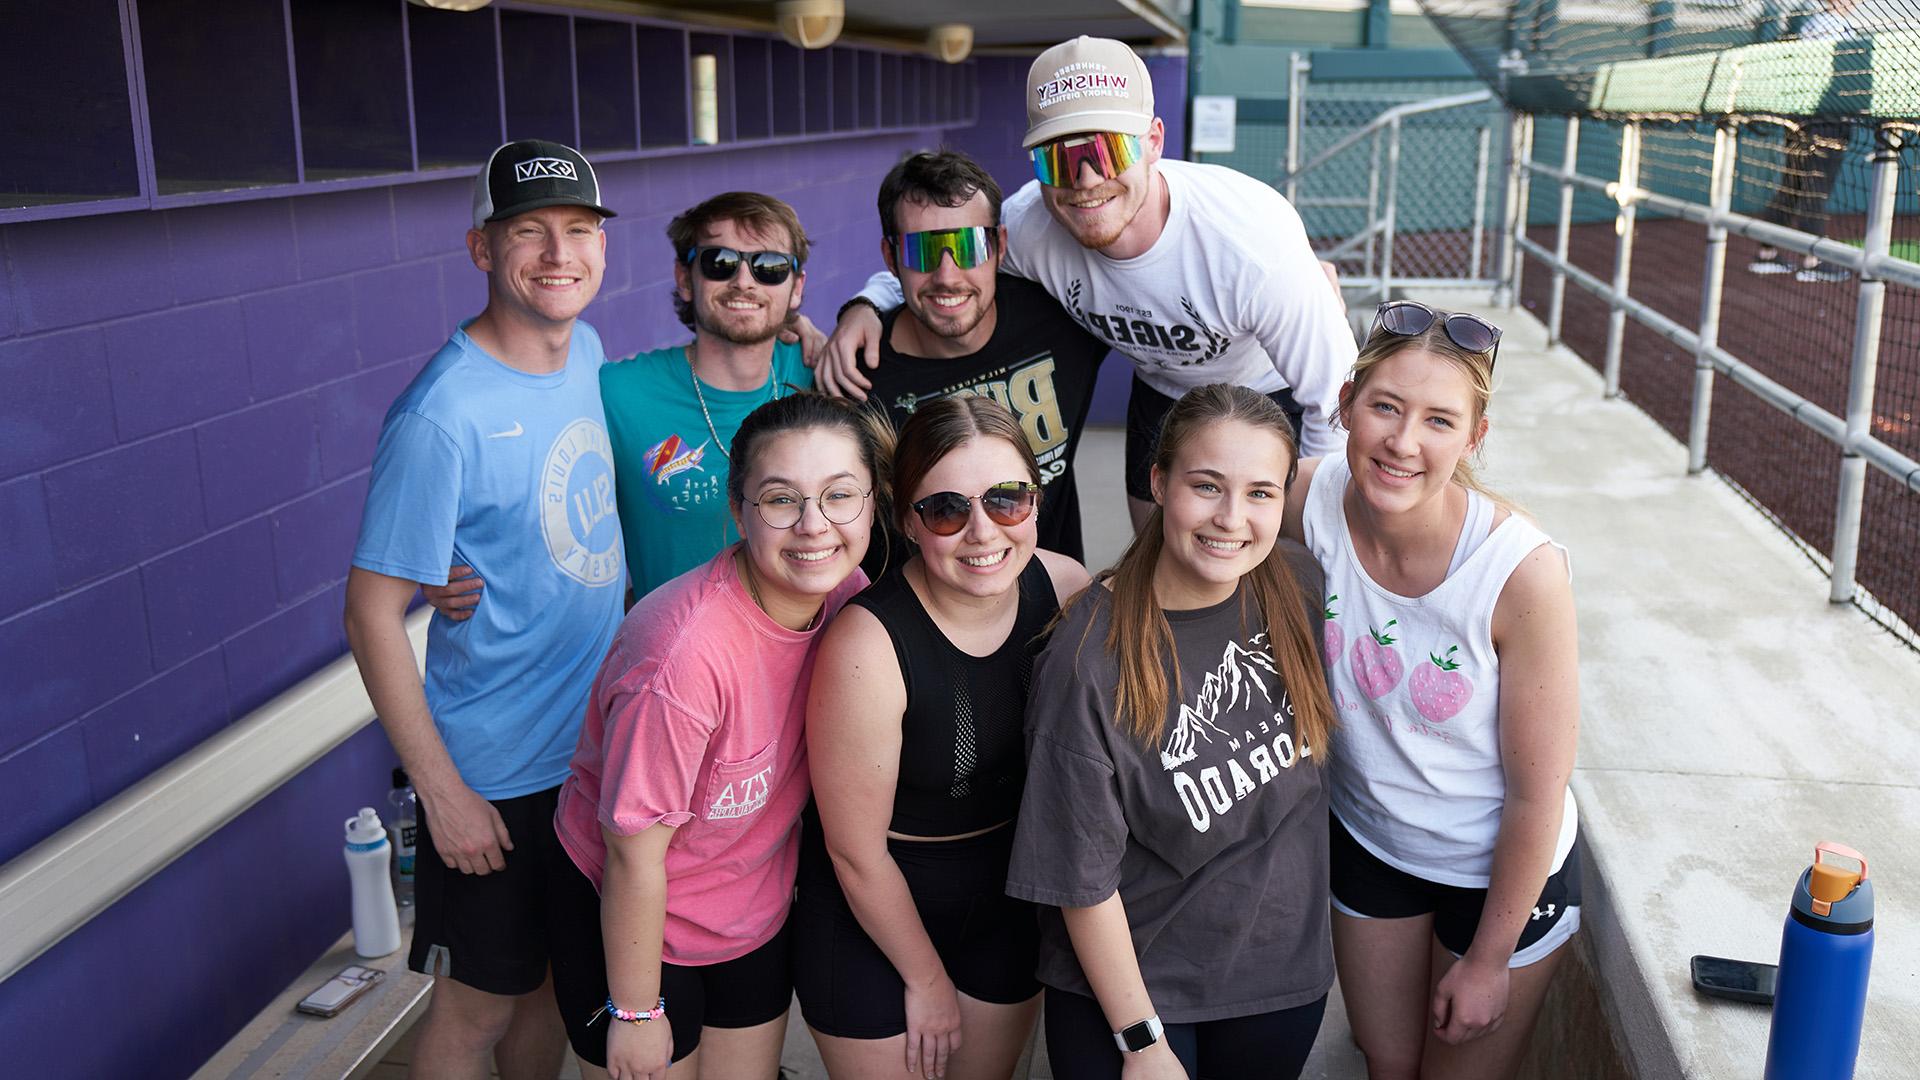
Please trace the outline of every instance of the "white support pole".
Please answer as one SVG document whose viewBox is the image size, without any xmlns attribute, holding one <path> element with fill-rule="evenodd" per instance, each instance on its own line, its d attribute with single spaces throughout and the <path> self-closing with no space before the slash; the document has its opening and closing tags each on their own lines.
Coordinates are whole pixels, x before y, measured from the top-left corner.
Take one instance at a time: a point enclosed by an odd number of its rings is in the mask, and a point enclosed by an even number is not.
<svg viewBox="0 0 1920 1080">
<path fill-rule="evenodd" d="M 1579 116 L 1569 116 L 1566 121 L 1565 144 L 1563 151 L 1562 179 L 1559 183 L 1559 203 L 1555 252 L 1557 261 L 1552 273 L 1547 331 L 1548 346 L 1559 344 L 1562 339 L 1566 278 L 1564 267 L 1569 257 L 1571 220 L 1574 197 L 1574 186 L 1569 177 L 1577 170 L 1580 122 Z"/>
<path fill-rule="evenodd" d="M 1518 186 L 1514 236 L 1525 236 L 1529 217 L 1532 173 L 1527 166 L 1532 156 L 1534 115 L 1523 113 L 1519 127 Z M 1509 276 L 1510 304 L 1518 307 L 1522 301 L 1525 255 L 1516 247 Z"/>
<path fill-rule="evenodd" d="M 1688 474 L 1700 474 L 1707 466 L 1707 451 L 1714 380 L 1713 352 L 1716 348 L 1724 285 L 1727 232 L 1724 224 L 1715 223 L 1708 226 L 1698 334 L 1699 346 L 1695 354 L 1694 383 L 1688 430 Z M 1715 129 L 1709 200 L 1715 214 L 1723 214 L 1730 210 L 1737 157 L 1737 131 L 1724 123 Z"/>
<path fill-rule="evenodd" d="M 1845 430 L 1834 530 L 1830 598 L 1835 603 L 1851 602 L 1856 592 L 1856 573 L 1867 462 L 1858 451 L 1858 444 L 1869 438 L 1886 286 L 1875 266 L 1874 258 L 1888 255 L 1902 145 L 1900 133 L 1890 128 L 1877 131 L 1864 244 L 1865 264 L 1859 279 Z"/>
<path fill-rule="evenodd" d="M 1367 230 L 1365 276 L 1372 278 L 1377 276 L 1378 264 L 1376 260 L 1378 252 L 1376 225 L 1379 221 L 1379 210 L 1382 146 L 1382 133 L 1376 130 L 1371 140 L 1371 155 L 1368 186 L 1368 208 L 1365 226 Z"/>
<path fill-rule="evenodd" d="M 1637 203 L 1629 194 L 1638 187 L 1641 129 L 1637 122 L 1629 122 L 1622 128 L 1619 176 L 1615 197 L 1619 208 L 1616 215 L 1616 252 L 1612 286 L 1614 295 L 1611 301 L 1603 371 L 1604 395 L 1609 398 L 1619 397 L 1623 344 L 1627 314 L 1621 300 L 1628 297 Z"/>
<path fill-rule="evenodd" d="M 1470 265 L 1467 276 L 1471 279 L 1480 279 L 1484 242 L 1486 199 L 1490 161 L 1491 130 L 1482 124 L 1477 130 L 1477 151 L 1470 254 Z"/>
<path fill-rule="evenodd" d="M 1397 215 L 1398 177 L 1401 149 L 1401 118 L 1395 115 L 1388 124 L 1388 135 L 1385 190 L 1385 205 L 1378 287 L 1378 297 L 1381 303 L 1391 298 L 1390 294 Z"/>
<path fill-rule="evenodd" d="M 1311 66 L 1301 53 L 1296 51 L 1289 54 L 1288 71 L 1288 122 L 1286 148 L 1286 199 L 1291 204 L 1298 206 L 1298 181 L 1296 175 L 1300 167 L 1301 128 L 1304 121 L 1304 96 L 1306 81 L 1305 77 Z"/>
<path fill-rule="evenodd" d="M 1517 293 L 1514 287 L 1514 270 L 1518 262 L 1516 214 L 1519 199 L 1520 177 L 1525 168 L 1525 160 L 1521 155 L 1523 114 L 1510 111 L 1506 142 L 1506 171 L 1502 215 L 1502 233 L 1498 259 L 1497 284 L 1492 297 L 1493 307 L 1507 307 L 1514 303 Z"/>
</svg>

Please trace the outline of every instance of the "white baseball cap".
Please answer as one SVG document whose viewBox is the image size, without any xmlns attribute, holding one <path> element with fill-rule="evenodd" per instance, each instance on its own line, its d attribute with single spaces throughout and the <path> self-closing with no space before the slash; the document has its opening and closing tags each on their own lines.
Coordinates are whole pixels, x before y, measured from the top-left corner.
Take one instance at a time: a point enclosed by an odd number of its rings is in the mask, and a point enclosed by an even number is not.
<svg viewBox="0 0 1920 1080">
<path fill-rule="evenodd" d="M 1027 104 L 1028 128 L 1022 143 L 1026 149 L 1074 133 L 1105 131 L 1137 136 L 1146 135 L 1154 117 L 1153 89 L 1145 64 L 1131 48 L 1117 40 L 1081 36 L 1047 49 L 1034 62 L 1029 70 Z"/>
</svg>

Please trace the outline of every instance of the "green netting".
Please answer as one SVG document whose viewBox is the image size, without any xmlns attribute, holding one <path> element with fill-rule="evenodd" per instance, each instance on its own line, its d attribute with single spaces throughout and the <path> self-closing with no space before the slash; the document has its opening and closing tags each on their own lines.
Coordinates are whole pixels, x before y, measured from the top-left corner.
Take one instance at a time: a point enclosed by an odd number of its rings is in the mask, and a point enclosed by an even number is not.
<svg viewBox="0 0 1920 1080">
<path fill-rule="evenodd" d="M 1920 121 L 1920 0 L 1810 0 L 1804 5 L 1772 0 L 1420 0 L 1423 10 L 1484 78 L 1516 108 L 1532 112 L 1628 117 L 1666 116 L 1680 118 L 1743 116 Z"/>
</svg>

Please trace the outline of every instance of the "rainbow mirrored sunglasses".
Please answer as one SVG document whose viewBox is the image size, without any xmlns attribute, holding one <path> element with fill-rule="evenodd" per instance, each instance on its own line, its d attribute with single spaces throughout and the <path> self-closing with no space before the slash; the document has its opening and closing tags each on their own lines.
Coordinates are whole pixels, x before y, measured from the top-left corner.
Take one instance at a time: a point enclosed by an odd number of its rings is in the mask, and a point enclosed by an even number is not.
<svg viewBox="0 0 1920 1080">
<path fill-rule="evenodd" d="M 1072 187 L 1083 163 L 1090 163 L 1104 179 L 1113 179 L 1142 159 L 1143 152 L 1140 137 L 1112 132 L 1090 132 L 1072 135 L 1037 145 L 1030 150 L 1036 177 L 1045 185 L 1056 187 Z"/>
<path fill-rule="evenodd" d="M 901 268 L 928 274 L 938 269 L 943 253 L 951 255 L 954 265 L 961 270 L 972 269 L 989 260 L 997 249 L 999 231 L 997 227 L 976 226 L 961 228 L 923 231 L 904 234 L 889 238 Z"/>
</svg>

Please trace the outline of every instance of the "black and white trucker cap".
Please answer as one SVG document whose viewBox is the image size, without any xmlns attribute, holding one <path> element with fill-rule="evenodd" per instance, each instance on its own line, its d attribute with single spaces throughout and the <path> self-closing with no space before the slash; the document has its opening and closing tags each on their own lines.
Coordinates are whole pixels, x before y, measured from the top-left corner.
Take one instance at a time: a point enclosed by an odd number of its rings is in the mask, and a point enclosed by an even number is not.
<svg viewBox="0 0 1920 1080">
<path fill-rule="evenodd" d="M 481 228 L 485 223 L 503 220 L 529 211 L 552 206 L 574 205 L 589 208 L 604 218 L 616 216 L 615 212 L 600 205 L 600 190 L 592 165 L 576 150 L 558 142 L 530 139 L 508 142 L 495 150 L 475 179 L 473 199 L 473 228 Z"/>
</svg>

